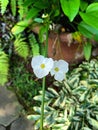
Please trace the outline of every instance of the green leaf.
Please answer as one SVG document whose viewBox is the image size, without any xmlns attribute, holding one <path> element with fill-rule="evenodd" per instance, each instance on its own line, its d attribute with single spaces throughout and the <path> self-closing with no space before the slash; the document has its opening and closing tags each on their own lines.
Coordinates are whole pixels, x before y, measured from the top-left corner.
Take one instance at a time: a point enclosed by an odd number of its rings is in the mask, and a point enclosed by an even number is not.
<svg viewBox="0 0 98 130">
<path fill-rule="evenodd" d="M 25 39 L 20 36 L 22 35 L 18 35 L 16 38 L 16 39 L 14 43 L 14 47 L 17 54 L 25 59 L 28 57 L 29 53 L 29 49 L 28 45 L 25 41 Z"/>
<path fill-rule="evenodd" d="M 16 16 L 16 0 L 11 0 L 11 4 L 10 2 L 11 6 L 11 9 L 13 16 Z"/>
<path fill-rule="evenodd" d="M 57 91 L 52 88 L 48 88 L 48 91 L 54 95 L 56 97 L 60 95 L 56 92 Z"/>
<path fill-rule="evenodd" d="M 25 21 L 21 21 L 16 24 L 12 29 L 11 32 L 15 35 L 16 35 L 25 30 L 25 28 L 29 25 L 29 21 L 27 20 L 23 20 Z"/>
<path fill-rule="evenodd" d="M 39 114 L 41 114 L 41 108 L 39 107 L 35 107 L 37 106 L 33 107 L 34 111 L 38 113 Z"/>
<path fill-rule="evenodd" d="M 54 101 L 53 106 L 60 106 L 61 102 L 60 101 L 60 96 L 58 99 Z"/>
<path fill-rule="evenodd" d="M 36 121 L 37 120 L 40 118 L 40 115 L 29 115 L 28 114 L 27 119 Z"/>
<path fill-rule="evenodd" d="M 24 7 L 23 4 L 24 6 L 24 0 L 18 0 L 17 3 L 19 16 L 19 19 L 22 20 L 25 18 L 28 11 L 28 7 Z"/>
<path fill-rule="evenodd" d="M 41 45 L 40 44 L 41 55 L 45 55 L 45 45 L 43 44 L 46 39 L 46 25 L 45 27 L 44 25 L 40 27 L 39 34 L 39 38 Z"/>
<path fill-rule="evenodd" d="M 87 8 L 86 12 L 98 11 L 98 3 L 94 3 L 90 4 Z"/>
<path fill-rule="evenodd" d="M 87 127 L 84 127 L 80 130 L 93 130 Z"/>
<path fill-rule="evenodd" d="M 40 101 L 41 103 L 42 97 L 41 95 L 37 95 L 39 96 L 35 96 L 33 99 L 37 101 Z"/>
<path fill-rule="evenodd" d="M 39 44 L 36 39 L 34 35 L 32 34 L 30 34 L 29 37 L 29 41 L 31 46 L 32 54 L 33 56 L 38 55 L 40 55 L 39 48 Z"/>
<path fill-rule="evenodd" d="M 89 60 L 91 56 L 92 44 L 90 42 L 86 42 L 83 48 L 84 55 L 86 60 L 88 61 Z"/>
<path fill-rule="evenodd" d="M 36 1 L 34 0 L 25 0 L 23 6 L 26 7 L 30 6 L 31 5 Z"/>
<path fill-rule="evenodd" d="M 97 130 L 98 128 L 98 121 L 97 121 L 94 119 L 89 117 L 88 120 L 88 121 L 93 127 L 94 128 Z"/>
<path fill-rule="evenodd" d="M 63 11 L 66 16 L 68 16 L 69 20 L 72 22 L 77 14 L 78 14 L 80 4 L 80 0 L 60 0 L 61 6 Z"/>
<path fill-rule="evenodd" d="M 9 2 L 9 0 L 0 0 L 0 4 L 1 12 L 2 15 L 5 13 L 7 6 Z"/>
<path fill-rule="evenodd" d="M 49 126 L 54 124 L 55 122 L 55 113 L 51 113 L 53 114 L 49 114 L 45 119 L 44 125 L 49 125 Z"/>
<path fill-rule="evenodd" d="M 86 7 L 87 9 L 88 3 L 88 2 L 81 0 L 80 3 L 81 1 L 80 6 L 81 11 L 85 11 Z"/>
<path fill-rule="evenodd" d="M 34 7 L 39 8 L 41 10 L 49 7 L 49 1 L 47 0 L 38 0 L 34 3 Z"/>
<path fill-rule="evenodd" d="M 28 20 L 32 18 L 37 17 L 38 13 L 39 13 L 40 9 L 34 7 L 32 8 L 28 11 L 28 12 L 26 16 L 27 21 Z"/>
<path fill-rule="evenodd" d="M 90 5 L 87 7 L 86 13 L 81 12 L 79 13 L 84 22 L 93 27 L 94 28 L 98 29 L 98 14 L 97 16 L 98 12 L 98 3 L 94 3 Z"/>
<path fill-rule="evenodd" d="M 8 80 L 8 76 L 9 66 L 9 59 L 7 54 L 4 53 L 6 52 L 0 51 L 0 85 L 4 85 Z"/>
<path fill-rule="evenodd" d="M 96 29 L 82 21 L 78 26 L 79 31 L 86 37 L 88 38 L 92 38 L 96 40 L 98 40 L 98 29 Z"/>
<path fill-rule="evenodd" d="M 41 18 L 36 18 L 35 17 L 34 22 L 40 23 L 43 23 L 43 19 Z"/>
</svg>

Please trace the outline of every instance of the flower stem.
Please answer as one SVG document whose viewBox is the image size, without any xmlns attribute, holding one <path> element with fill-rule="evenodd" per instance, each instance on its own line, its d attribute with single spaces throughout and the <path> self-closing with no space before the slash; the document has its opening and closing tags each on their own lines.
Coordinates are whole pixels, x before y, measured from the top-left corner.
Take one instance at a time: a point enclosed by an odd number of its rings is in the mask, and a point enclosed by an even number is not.
<svg viewBox="0 0 98 130">
<path fill-rule="evenodd" d="M 43 126 L 44 114 L 44 106 L 45 94 L 45 81 L 46 77 L 44 77 L 42 83 L 42 99 L 41 112 L 41 117 L 40 130 L 43 130 Z"/>
<path fill-rule="evenodd" d="M 46 42 L 45 53 L 45 57 L 47 57 L 48 53 L 48 34 L 49 24 L 47 22 L 46 31 Z"/>
<path fill-rule="evenodd" d="M 42 98 L 41 111 L 41 117 L 40 130 L 43 130 L 43 126 L 44 114 L 44 107 L 45 93 L 45 85 L 46 77 L 44 77 L 42 83 Z M 46 42 L 45 53 L 45 57 L 47 57 L 48 49 L 48 32 L 49 24 L 47 24 L 46 29 Z"/>
</svg>

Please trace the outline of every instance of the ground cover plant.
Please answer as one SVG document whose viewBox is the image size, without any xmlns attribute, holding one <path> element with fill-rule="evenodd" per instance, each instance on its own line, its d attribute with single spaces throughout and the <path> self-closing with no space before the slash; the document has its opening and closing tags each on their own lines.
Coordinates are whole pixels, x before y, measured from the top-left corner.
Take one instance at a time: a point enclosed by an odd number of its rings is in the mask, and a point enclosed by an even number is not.
<svg viewBox="0 0 98 130">
<path fill-rule="evenodd" d="M 57 87 L 57 89 L 54 89 L 52 85 L 45 91 L 45 108 L 44 113 L 45 111 L 44 122 L 44 128 L 46 129 L 57 130 L 74 130 L 72 129 L 79 130 L 97 130 L 98 128 L 98 60 L 96 59 L 94 59 L 89 62 L 84 62 L 81 64 L 76 68 L 71 71 L 66 75 L 66 79 L 62 82 L 54 82 L 54 83 Z M 33 107 L 35 114 L 31 115 L 28 115 L 28 118 L 32 120 L 35 120 L 35 129 L 39 129 L 40 119 L 41 110 L 39 105 L 38 107 L 37 105 Z M 42 91 L 39 91 L 39 95 L 34 97 L 35 100 L 41 102 Z"/>
</svg>

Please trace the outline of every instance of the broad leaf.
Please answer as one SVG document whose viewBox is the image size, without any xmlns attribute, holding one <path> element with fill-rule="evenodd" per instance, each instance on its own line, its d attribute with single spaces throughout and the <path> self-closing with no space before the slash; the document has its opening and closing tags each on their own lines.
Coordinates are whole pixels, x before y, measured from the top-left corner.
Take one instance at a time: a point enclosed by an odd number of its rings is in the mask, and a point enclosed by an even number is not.
<svg viewBox="0 0 98 130">
<path fill-rule="evenodd" d="M 88 38 L 92 38 L 96 40 L 98 40 L 98 29 L 96 29 L 82 21 L 78 26 L 79 31 L 86 37 Z"/>
<path fill-rule="evenodd" d="M 98 3 L 93 3 L 88 6 L 86 11 L 88 12 L 97 11 L 98 11 Z"/>
<path fill-rule="evenodd" d="M 25 28 L 29 25 L 29 21 L 25 20 L 26 21 L 21 21 L 16 24 L 12 29 L 11 32 L 15 35 L 19 34 L 20 32 L 24 31 Z"/>
<path fill-rule="evenodd" d="M 65 15 L 68 16 L 69 20 L 72 22 L 77 14 L 78 14 L 80 4 L 80 0 L 60 0 L 62 9 Z"/>
<path fill-rule="evenodd" d="M 86 13 L 80 12 L 80 16 L 82 17 L 83 21 L 94 28 L 98 29 L 98 14 L 97 16 L 98 12 L 98 3 L 94 3 L 90 5 L 87 7 Z"/>
</svg>

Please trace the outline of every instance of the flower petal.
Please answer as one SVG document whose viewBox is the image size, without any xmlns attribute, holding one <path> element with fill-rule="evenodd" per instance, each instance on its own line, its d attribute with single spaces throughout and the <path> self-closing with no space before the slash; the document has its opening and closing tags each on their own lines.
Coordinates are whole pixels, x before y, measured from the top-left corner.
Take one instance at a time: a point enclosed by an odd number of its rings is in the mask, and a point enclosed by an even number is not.
<svg viewBox="0 0 98 130">
<path fill-rule="evenodd" d="M 48 70 L 49 72 L 53 67 L 54 62 L 52 58 L 45 58 L 45 61 L 46 67 Z"/>
<path fill-rule="evenodd" d="M 66 75 L 62 72 L 55 74 L 55 77 L 54 75 L 55 80 L 60 81 L 64 80 L 65 76 Z"/>
<path fill-rule="evenodd" d="M 35 73 L 36 77 L 41 78 L 46 77 L 44 76 L 48 75 L 49 72 L 41 69 L 34 69 L 34 75 Z"/>
<path fill-rule="evenodd" d="M 36 68 L 35 67 L 40 65 L 44 60 L 45 57 L 41 55 L 37 55 L 39 56 L 34 56 L 32 59 L 31 64 L 32 68 Z"/>
<path fill-rule="evenodd" d="M 60 60 L 58 61 L 58 65 L 60 69 L 60 71 L 66 72 L 64 73 L 68 72 L 69 68 L 68 69 L 69 64 L 65 61 L 64 60 Z"/>
<path fill-rule="evenodd" d="M 55 73 L 55 68 L 58 67 L 57 63 L 59 62 L 55 61 L 54 60 L 54 64 L 50 72 L 51 76 L 55 75 L 56 71 Z"/>
</svg>

